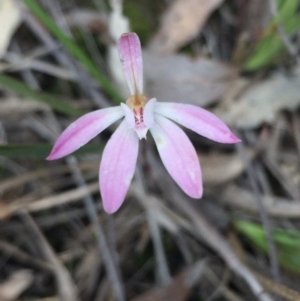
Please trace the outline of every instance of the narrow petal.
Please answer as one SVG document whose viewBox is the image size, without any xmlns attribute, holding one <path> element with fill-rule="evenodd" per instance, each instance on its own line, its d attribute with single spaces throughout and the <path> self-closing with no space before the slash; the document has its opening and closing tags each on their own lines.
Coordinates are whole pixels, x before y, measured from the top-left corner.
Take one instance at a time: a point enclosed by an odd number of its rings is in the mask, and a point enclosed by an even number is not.
<svg viewBox="0 0 300 301">
<path fill-rule="evenodd" d="M 147 127 L 150 128 L 153 126 L 154 122 L 154 110 L 157 102 L 155 98 L 151 98 L 146 104 L 144 110 L 144 122 Z"/>
<path fill-rule="evenodd" d="M 87 114 L 81 117 L 67 127 L 63 133 L 59 137 L 55 143 L 53 148 L 50 154 L 47 158 L 47 160 L 53 160 L 61 158 L 75 151 L 88 142 L 105 129 L 124 115 L 123 111 L 120 106 L 110 108 L 98 110 Z"/>
<path fill-rule="evenodd" d="M 124 120 L 109 140 L 103 152 L 99 174 L 99 183 L 104 209 L 108 213 L 114 213 L 119 209 L 123 202 L 134 174 L 138 153 L 138 138 L 135 132 L 127 127 L 126 121 Z"/>
<path fill-rule="evenodd" d="M 121 103 L 121 107 L 124 113 L 126 122 L 128 127 L 131 128 L 133 128 L 135 125 L 134 115 L 132 110 L 129 108 L 127 104 Z"/>
<path fill-rule="evenodd" d="M 185 133 L 177 125 L 165 118 L 160 116 L 155 117 L 156 122 L 150 130 L 151 133 L 154 138 L 158 151 L 163 162 L 170 175 L 186 194 L 193 198 L 201 198 L 203 189 L 202 186 L 202 179 L 199 161 L 195 149 Z"/>
<path fill-rule="evenodd" d="M 156 113 L 163 116 L 175 121 L 184 126 L 205 137 L 217 142 L 224 143 L 236 143 L 242 141 L 236 137 L 227 126 L 226 124 L 213 114 L 208 111 L 201 108 L 193 105 L 172 103 L 157 103 L 155 110 Z"/>
<path fill-rule="evenodd" d="M 135 33 L 126 33 L 121 36 L 118 41 L 118 48 L 119 54 L 123 69 L 124 74 L 131 93 L 131 95 L 139 94 L 143 94 L 143 65 L 141 47 L 140 41 L 138 37 Z"/>
</svg>

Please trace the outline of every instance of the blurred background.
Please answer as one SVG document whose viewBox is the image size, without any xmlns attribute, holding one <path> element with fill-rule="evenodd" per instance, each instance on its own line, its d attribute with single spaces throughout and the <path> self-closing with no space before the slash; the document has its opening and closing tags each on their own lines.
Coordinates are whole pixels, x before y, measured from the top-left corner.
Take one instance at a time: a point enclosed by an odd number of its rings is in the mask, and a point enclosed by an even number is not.
<svg viewBox="0 0 300 301">
<path fill-rule="evenodd" d="M 300 0 L 109 0 L 0 0 L 0 301 L 73 301 L 130 300 L 134 301 L 253 300 L 300 300 L 300 54 Z M 137 169 L 124 204 L 116 214 L 108 215 L 103 211 L 98 185 L 98 168 L 104 146 L 115 128 L 111 127 L 72 156 L 51 162 L 45 160 L 56 138 L 73 121 L 86 112 L 119 104 L 129 96 L 116 49 L 116 41 L 123 32 L 135 31 L 139 35 L 143 47 L 145 94 L 160 101 L 188 103 L 204 107 L 224 120 L 243 142 L 237 145 L 218 144 L 186 130 L 195 147 L 201 163 L 204 185 L 204 197 L 200 200 L 192 200 L 181 191 L 167 173 L 159 158 L 152 138 L 141 141 Z"/>
</svg>

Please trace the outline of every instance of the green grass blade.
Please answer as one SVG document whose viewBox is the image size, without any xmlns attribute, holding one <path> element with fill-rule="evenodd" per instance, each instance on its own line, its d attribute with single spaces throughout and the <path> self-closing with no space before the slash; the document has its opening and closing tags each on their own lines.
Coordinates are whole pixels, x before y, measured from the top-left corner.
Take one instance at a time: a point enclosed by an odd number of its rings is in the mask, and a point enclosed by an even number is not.
<svg viewBox="0 0 300 301">
<path fill-rule="evenodd" d="M 273 63 L 279 58 L 286 52 L 285 47 L 279 35 L 276 27 L 278 24 L 282 25 L 287 35 L 293 35 L 300 26 L 300 17 L 297 13 L 299 6 L 300 0 L 292 0 L 280 3 L 279 8 L 278 15 L 270 22 L 269 26 L 265 29 L 265 33 L 263 38 L 259 41 L 248 60 L 246 61 L 244 66 L 245 70 L 252 71 L 269 66 Z"/>
<path fill-rule="evenodd" d="M 109 95 L 118 103 L 120 103 L 124 100 L 119 94 L 109 80 L 96 68 L 94 63 L 90 60 L 86 53 L 76 44 L 74 40 L 68 37 L 56 24 L 35 0 L 22 0 L 32 12 L 48 29 L 64 46 L 72 56 L 78 60 L 96 80 L 98 80 L 102 87 L 106 92 Z"/>
<path fill-rule="evenodd" d="M 14 92 L 26 97 L 42 102 L 47 104 L 55 110 L 64 114 L 76 117 L 83 115 L 85 112 L 60 99 L 57 97 L 50 94 L 39 92 L 30 88 L 21 82 L 9 76 L 0 73 L 0 87 Z"/>
<path fill-rule="evenodd" d="M 295 230 L 283 229 L 274 229 L 273 234 L 273 238 L 275 243 L 277 247 L 278 257 L 280 264 L 285 268 L 295 273 L 300 274 L 300 231 Z M 268 253 L 268 248 L 265 235 L 265 232 L 261 225 L 256 224 L 248 221 L 239 220 L 234 223 L 234 226 L 237 231 L 247 237 L 250 242 L 264 253 L 267 255 Z"/>
<path fill-rule="evenodd" d="M 45 159 L 49 154 L 54 144 L 46 143 L 41 144 L 37 144 L 17 145 L 0 145 L 0 155 L 9 158 L 18 158 L 22 159 L 26 158 L 39 159 Z M 89 144 L 84 146 L 74 153 L 74 155 L 80 155 L 90 153 L 100 153 L 103 149 L 103 144 L 95 143 L 97 144 Z"/>
</svg>

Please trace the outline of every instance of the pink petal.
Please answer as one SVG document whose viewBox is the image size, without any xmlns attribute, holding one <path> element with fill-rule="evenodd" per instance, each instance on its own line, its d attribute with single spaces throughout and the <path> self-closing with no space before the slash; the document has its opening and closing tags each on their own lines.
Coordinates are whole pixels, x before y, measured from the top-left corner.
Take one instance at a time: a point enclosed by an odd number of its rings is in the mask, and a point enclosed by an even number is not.
<svg viewBox="0 0 300 301">
<path fill-rule="evenodd" d="M 193 198 L 201 198 L 203 189 L 202 186 L 202 179 L 199 161 L 195 150 L 192 144 L 183 130 L 172 122 L 165 118 L 160 116 L 155 116 L 156 123 L 150 130 L 153 136 L 158 149 L 158 151 L 163 162 L 170 175 L 186 194 Z"/>
<path fill-rule="evenodd" d="M 227 126 L 226 124 L 221 121 L 218 117 L 208 111 L 201 108 L 193 105 L 172 103 L 157 103 L 155 111 L 156 113 L 175 121 L 184 126 L 209 139 L 222 143 L 236 143 L 242 141 L 236 137 Z"/>
<path fill-rule="evenodd" d="M 124 74 L 131 93 L 131 95 L 139 94 L 143 94 L 143 65 L 140 41 L 138 37 L 135 33 L 126 33 L 121 36 L 118 41 L 118 48 L 119 54 L 123 69 Z"/>
<path fill-rule="evenodd" d="M 134 174 L 138 153 L 138 138 L 135 132 L 127 127 L 126 121 L 124 120 L 117 129 L 108 142 L 103 152 L 99 173 L 99 184 L 103 202 L 104 210 L 108 213 L 114 213 L 119 209 L 123 202 Z"/>
<path fill-rule="evenodd" d="M 113 123 L 122 117 L 124 114 L 120 106 L 114 107 L 95 111 L 87 114 L 81 117 L 67 127 L 57 140 L 50 154 L 47 158 L 47 160 L 55 160 L 70 154 L 80 148 Z"/>
</svg>

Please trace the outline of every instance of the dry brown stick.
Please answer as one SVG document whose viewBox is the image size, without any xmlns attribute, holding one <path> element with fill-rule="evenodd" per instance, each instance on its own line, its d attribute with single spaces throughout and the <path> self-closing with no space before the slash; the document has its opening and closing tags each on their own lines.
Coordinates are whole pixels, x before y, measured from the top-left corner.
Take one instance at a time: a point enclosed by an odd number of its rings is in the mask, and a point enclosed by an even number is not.
<svg viewBox="0 0 300 301">
<path fill-rule="evenodd" d="M 19 269 L 19 270 L 12 272 L 10 276 L 0 284 L 0 300 L 3 301 L 14 301 L 26 290 L 30 287 L 34 279 L 34 278 L 33 274 L 31 270 L 23 269 Z"/>
<path fill-rule="evenodd" d="M 24 206 L 23 204 L 13 204 L 8 206 L 1 209 L 0 215 L 0 219 L 8 216 L 15 213 L 20 210 L 24 208 L 29 212 L 34 212 L 38 211 L 43 210 L 64 204 L 80 200 L 88 194 L 98 191 L 99 187 L 98 182 L 86 186 L 73 189 L 63 193 L 52 196 L 47 197 L 31 203 Z"/>
<path fill-rule="evenodd" d="M 53 267 L 53 272 L 56 279 L 57 286 L 59 294 L 61 301 L 77 301 L 79 300 L 76 288 L 68 271 L 56 255 L 54 251 L 37 225 L 29 214 L 24 210 L 22 210 L 22 217 L 25 223 L 28 227 L 30 231 L 34 234 L 35 240 L 38 244 L 40 250 L 50 263 Z"/>
<path fill-rule="evenodd" d="M 17 54 L 13 53 L 7 53 L 5 57 L 10 64 L 5 66 L 0 67 L 0 72 L 11 71 L 20 71 L 29 69 L 32 70 L 37 71 L 65 80 L 77 81 L 77 75 L 63 67 L 55 66 L 54 64 L 35 59 L 30 59 L 24 58 L 22 61 L 22 57 Z"/>
<path fill-rule="evenodd" d="M 0 241 L 0 250 L 4 253 L 8 254 L 16 258 L 23 263 L 31 265 L 43 270 L 50 271 L 52 272 L 53 268 L 49 263 L 45 263 L 45 262 L 39 259 L 31 257 L 31 256 L 17 247 L 5 241 Z"/>
</svg>

